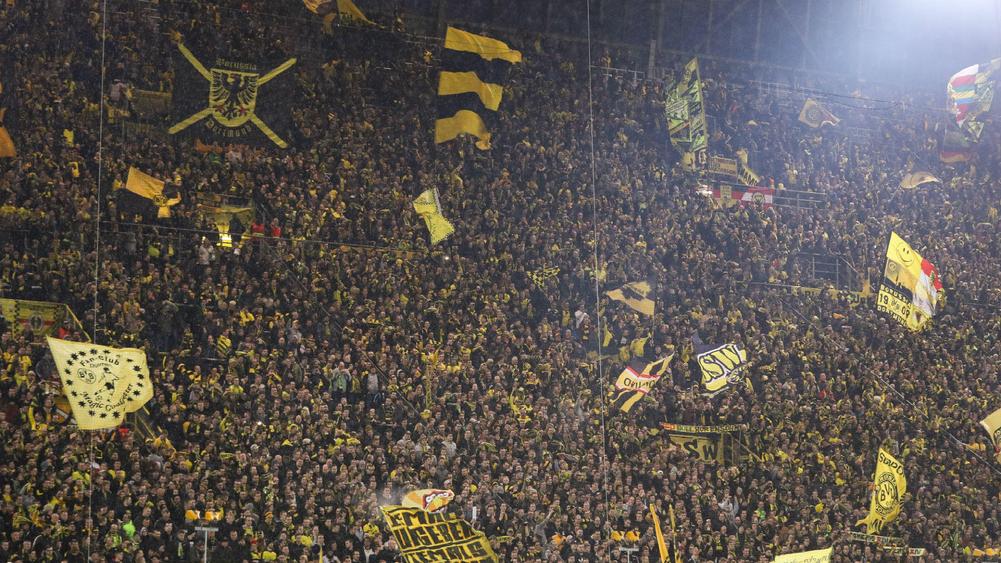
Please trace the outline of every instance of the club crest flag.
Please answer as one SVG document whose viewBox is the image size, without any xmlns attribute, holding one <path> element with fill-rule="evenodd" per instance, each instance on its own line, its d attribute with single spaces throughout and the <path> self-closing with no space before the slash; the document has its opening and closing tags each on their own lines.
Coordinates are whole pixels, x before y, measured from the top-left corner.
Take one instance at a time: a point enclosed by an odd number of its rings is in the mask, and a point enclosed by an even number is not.
<svg viewBox="0 0 1001 563">
<path fill-rule="evenodd" d="M 445 489 L 421 489 L 408 492 L 401 501 L 402 507 L 419 508 L 428 512 L 440 512 L 454 499 L 455 495 L 453 491 Z"/>
<path fill-rule="evenodd" d="M 841 120 L 838 118 L 816 101 L 808 98 L 804 104 L 799 115 L 799 121 L 807 125 L 812 128 L 818 128 L 824 125 L 837 125 Z"/>
<path fill-rule="evenodd" d="M 891 522 L 898 516 L 903 499 L 906 492 L 906 481 L 902 464 L 884 449 L 880 448 L 878 454 L 878 459 L 874 481 L 869 514 L 866 518 L 858 521 L 856 525 L 866 524 L 867 534 L 879 534 L 885 524 Z"/>
<path fill-rule="evenodd" d="M 729 343 L 721 345 L 705 345 L 697 333 L 693 337 L 693 345 L 701 383 L 705 390 L 705 394 L 712 396 L 724 391 L 731 384 L 742 380 L 748 364 L 746 351 L 738 344 Z"/>
<path fill-rule="evenodd" d="M 115 348 L 88 343 L 73 342 L 46 337 L 75 420 L 81 429 L 88 430 L 114 428 L 123 422 L 127 413 L 136 411 L 152 398 L 153 394 L 145 352 L 139 349 L 125 348 Z"/>
<path fill-rule="evenodd" d="M 613 408 L 618 408 L 623 412 L 629 412 L 634 405 L 648 393 L 667 370 L 673 355 L 648 363 L 643 360 L 635 359 L 622 371 L 615 384 L 615 388 L 618 394 L 613 403 Z"/>
<path fill-rule="evenodd" d="M 940 277 L 935 266 L 916 252 L 900 237 L 893 231 L 887 249 L 884 277 L 877 299 L 877 309 L 891 314 L 912 331 L 921 331 L 937 312 L 939 299 L 943 297 L 944 293 Z"/>
<path fill-rule="evenodd" d="M 413 206 L 418 215 L 423 219 L 430 234 L 430 241 L 433 246 L 445 239 L 455 232 L 452 224 L 442 215 L 438 189 L 436 187 L 422 192 L 413 202 Z"/>
<path fill-rule="evenodd" d="M 1001 460 L 1001 409 L 998 409 L 984 419 L 980 421 L 980 425 L 985 429 L 991 438 L 997 452 L 998 459 Z"/>
<path fill-rule="evenodd" d="M 216 57 L 207 60 L 208 66 L 183 44 L 178 43 L 179 56 L 176 60 L 177 84 L 174 95 L 176 123 L 167 130 L 172 135 L 187 134 L 211 143 L 250 144 L 274 144 L 281 148 L 289 147 L 291 120 L 289 108 L 292 89 L 295 83 L 289 70 L 296 64 L 297 59 L 291 58 L 274 65 L 262 66 L 252 62 L 245 62 Z"/>
<path fill-rule="evenodd" d="M 396 541 L 403 563 L 420 563 L 432 561 L 488 562 L 497 563 L 498 559 L 484 533 L 475 529 L 466 521 L 453 514 L 429 512 L 419 508 L 400 506 L 381 506 L 381 510 L 388 527 Z"/>
<path fill-rule="evenodd" d="M 157 207 L 157 217 L 162 218 L 170 218 L 170 207 L 178 204 L 182 201 L 179 194 L 173 198 L 167 198 L 164 194 L 165 182 L 154 177 L 144 173 L 131 166 L 125 187 L 126 190 L 132 193 L 148 200 Z"/>
<path fill-rule="evenodd" d="M 645 315 L 652 316 L 655 310 L 655 301 L 652 297 L 655 293 L 654 288 L 654 284 L 649 281 L 640 281 L 628 283 L 617 289 L 606 292 L 607 296 L 612 299 L 623 303 L 635 310 Z"/>
<path fill-rule="evenodd" d="M 830 563 L 833 548 L 822 549 L 789 554 L 777 555 L 772 563 Z"/>
</svg>

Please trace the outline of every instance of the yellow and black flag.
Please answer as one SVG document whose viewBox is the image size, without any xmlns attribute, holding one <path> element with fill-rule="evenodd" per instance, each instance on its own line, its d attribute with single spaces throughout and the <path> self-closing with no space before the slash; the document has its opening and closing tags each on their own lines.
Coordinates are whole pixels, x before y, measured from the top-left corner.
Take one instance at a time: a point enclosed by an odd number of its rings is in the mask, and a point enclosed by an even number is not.
<svg viewBox="0 0 1001 563">
<path fill-rule="evenodd" d="M 0 61 L 3 66 L 0 70 L 0 158 L 16 158 L 17 152 L 13 140 L 6 127 L 14 125 L 14 112 L 12 108 L 16 105 L 15 98 L 15 83 L 13 75 L 13 60 Z"/>
<path fill-rule="evenodd" d="M 153 396 L 153 388 L 149 376 L 146 354 L 141 349 L 125 348 L 114 348 L 88 343 L 73 342 L 47 337 L 47 341 L 75 419 L 80 428 L 86 430 L 112 428 L 122 423 L 126 414 L 141 409 Z"/>
<path fill-rule="evenodd" d="M 290 108 L 295 98 L 295 82 L 291 70 L 298 60 L 294 58 L 283 59 L 276 57 L 271 65 L 243 60 L 241 54 L 199 58 L 183 44 L 179 43 L 175 66 L 174 123 L 167 131 L 172 135 L 189 135 L 211 144 L 274 144 L 281 148 L 289 147 L 292 123 Z"/>
<path fill-rule="evenodd" d="M 490 149 L 490 112 L 496 112 L 501 102 L 504 84 L 510 65 L 522 62 L 522 56 L 519 51 L 510 49 L 508 45 L 501 41 L 448 27 L 446 37 L 438 89 L 439 102 L 438 115 L 435 125 L 435 142 L 439 144 L 455 139 L 459 134 L 471 134 L 479 139 L 476 146 L 482 150 Z"/>
<path fill-rule="evenodd" d="M 623 303 L 635 310 L 651 317 L 654 313 L 656 303 L 653 298 L 655 294 L 654 284 L 649 281 L 640 281 L 628 283 L 617 289 L 606 292 L 607 296 L 612 299 Z"/>
<path fill-rule="evenodd" d="M 454 226 L 443 216 L 437 188 L 432 188 L 421 193 L 413 202 L 414 209 L 420 217 L 424 220 L 430 235 L 430 239 L 432 246 L 444 240 L 454 233 Z"/>
<path fill-rule="evenodd" d="M 151 216 L 154 210 L 156 218 L 167 218 L 171 217 L 170 208 L 181 202 L 180 192 L 175 192 L 172 197 L 165 196 L 166 183 L 131 166 L 123 191 L 120 194 L 118 200 L 121 208 L 146 218 Z"/>
<path fill-rule="evenodd" d="M 310 11 L 320 16 L 329 16 L 331 21 L 324 20 L 325 25 L 331 24 L 334 17 L 334 13 L 341 18 L 369 24 L 375 24 L 350 0 L 303 0 L 305 7 Z"/>
<path fill-rule="evenodd" d="M 657 381 L 666 373 L 673 354 L 664 358 L 648 363 L 641 359 L 633 359 L 620 375 L 615 384 L 615 388 L 618 394 L 612 404 L 614 408 L 618 408 L 623 412 L 629 412 L 633 406 L 649 392 Z"/>
<path fill-rule="evenodd" d="M 907 486 L 902 463 L 887 451 L 881 448 L 878 451 L 877 466 L 872 490 L 869 515 L 858 521 L 856 525 L 866 524 L 866 534 L 880 534 L 885 524 L 894 521 L 899 514 Z"/>
</svg>

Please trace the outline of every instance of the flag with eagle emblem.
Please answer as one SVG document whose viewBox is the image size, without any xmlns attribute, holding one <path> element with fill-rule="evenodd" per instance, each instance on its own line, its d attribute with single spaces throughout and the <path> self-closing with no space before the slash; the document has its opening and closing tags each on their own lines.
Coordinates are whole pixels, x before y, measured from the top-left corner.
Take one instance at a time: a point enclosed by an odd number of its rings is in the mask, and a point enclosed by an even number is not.
<svg viewBox="0 0 1001 563">
<path fill-rule="evenodd" d="M 274 144 L 281 148 L 289 147 L 292 122 L 290 108 L 296 82 L 291 70 L 298 60 L 293 58 L 271 64 L 238 61 L 220 56 L 200 57 L 179 42 L 175 68 L 177 77 L 174 98 L 174 123 L 167 131 L 172 135 L 189 135 L 211 144 Z"/>
<path fill-rule="evenodd" d="M 153 394 L 145 352 L 139 349 L 127 348 L 114 348 L 91 343 L 73 342 L 47 337 L 47 341 L 54 360 L 75 420 L 81 429 L 88 430 L 114 428 L 124 421 L 126 413 L 137 411 L 152 398 Z"/>
</svg>

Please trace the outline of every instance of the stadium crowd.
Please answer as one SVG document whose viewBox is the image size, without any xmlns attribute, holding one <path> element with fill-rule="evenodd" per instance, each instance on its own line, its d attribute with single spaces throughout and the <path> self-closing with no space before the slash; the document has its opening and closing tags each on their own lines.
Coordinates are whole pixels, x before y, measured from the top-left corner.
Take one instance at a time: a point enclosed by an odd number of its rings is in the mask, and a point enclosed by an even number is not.
<svg viewBox="0 0 1001 563">
<path fill-rule="evenodd" d="M 598 73 L 593 77 L 594 167 L 591 163 L 586 44 L 527 36 L 502 37 L 525 54 L 505 89 L 491 151 L 477 151 L 470 140 L 433 145 L 437 47 L 382 28 L 339 26 L 331 38 L 301 5 L 276 15 L 270 3 L 161 0 L 152 19 L 139 3 L 63 1 L 63 10 L 47 10 L 51 2 L 17 2 L 0 9 L 0 61 L 14 69 L 17 103 L 6 119 L 20 154 L 0 161 L 0 204 L 37 213 L 0 222 L 0 296 L 66 302 L 98 343 L 145 348 L 157 391 L 148 408 L 117 431 L 81 432 L 59 414 L 60 383 L 42 338 L 0 320 L 0 558 L 12 561 L 201 561 L 202 539 L 186 512 L 223 511 L 209 548 L 212 561 L 355 561 L 394 561 L 399 554 L 377 510 L 413 488 L 451 488 L 457 495 L 450 508 L 487 533 L 504 561 L 600 561 L 658 557 L 648 503 L 677 514 L 676 541 L 683 561 L 770 561 L 776 554 L 834 546 L 836 561 L 897 559 L 844 537 L 867 512 L 877 447 L 884 446 L 904 463 L 909 486 L 903 513 L 883 531 L 928 552 L 923 561 L 951 562 L 1001 542 L 999 467 L 976 420 L 998 407 L 998 222 L 1001 131 L 987 127 L 974 161 L 945 167 L 937 159 L 941 98 L 878 86 L 830 107 L 843 123 L 815 131 L 796 120 L 804 98 L 757 88 L 754 81 L 789 81 L 847 95 L 858 85 L 702 61 L 713 153 L 729 156 L 746 149 L 750 163 L 774 188 L 825 194 L 817 207 L 721 207 L 698 191 L 700 179 L 683 170 L 668 140 L 663 114 L 667 81 Z M 178 89 L 172 64 L 176 37 L 225 45 L 249 58 L 275 52 L 298 57 L 292 148 L 224 147 L 216 153 L 162 134 L 167 119 L 132 128 L 129 89 Z M 878 285 L 889 231 L 894 228 L 942 272 L 948 301 L 930 329 L 914 335 L 863 299 L 832 290 L 815 295 L 786 291 L 777 286 L 825 286 L 797 255 L 837 255 L 856 267 L 856 287 Z M 627 415 L 608 410 L 609 386 L 623 366 L 618 347 L 648 335 L 648 356 L 676 353 L 668 376 Z M 750 383 L 710 399 L 702 396 L 689 365 L 695 331 L 708 343 L 741 342 L 751 358 Z M 660 423 L 747 424 L 739 463 L 708 463 L 670 443 Z M 183 196 L 169 219 L 137 218 L 119 193 L 131 165 L 168 181 Z M 257 215 L 231 248 L 220 246 L 215 224 L 196 204 L 208 193 L 253 203 Z M 410 203 L 416 194 L 436 186 L 456 234 L 434 248 Z M 653 319 L 596 294 L 645 277 L 657 280 Z M 896 186 L 902 173 L 920 168 L 938 174 L 943 184 L 904 192 Z M 559 275 L 537 287 L 525 273 L 553 266 Z M 78 326 L 66 323 L 67 339 L 87 339 Z M 594 56 L 615 67 L 615 49 Z M 868 103 L 866 96 L 906 101 L 901 104 Z M 606 328 L 615 336 L 611 351 L 602 347 Z"/>
</svg>

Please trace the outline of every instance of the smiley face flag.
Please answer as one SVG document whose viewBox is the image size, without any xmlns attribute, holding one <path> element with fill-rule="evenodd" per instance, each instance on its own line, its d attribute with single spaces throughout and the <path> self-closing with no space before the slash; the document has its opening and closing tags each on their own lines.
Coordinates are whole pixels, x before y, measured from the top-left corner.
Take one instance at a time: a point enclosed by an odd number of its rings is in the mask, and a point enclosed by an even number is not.
<svg viewBox="0 0 1001 563">
<path fill-rule="evenodd" d="M 113 428 L 122 423 L 126 413 L 136 411 L 152 398 L 153 394 L 145 352 L 139 349 L 125 348 L 114 348 L 88 343 L 74 342 L 46 337 L 75 420 L 80 428 L 86 430 Z"/>
</svg>

